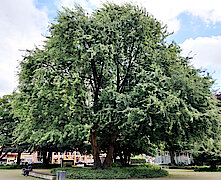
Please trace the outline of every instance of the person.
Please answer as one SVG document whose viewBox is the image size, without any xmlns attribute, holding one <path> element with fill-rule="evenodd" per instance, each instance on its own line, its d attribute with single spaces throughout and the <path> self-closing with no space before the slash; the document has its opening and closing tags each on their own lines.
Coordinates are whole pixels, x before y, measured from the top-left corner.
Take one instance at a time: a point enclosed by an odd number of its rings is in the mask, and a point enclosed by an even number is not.
<svg viewBox="0 0 221 180">
<path fill-rule="evenodd" d="M 32 171 L 33 167 L 32 169 L 32 165 L 27 163 L 27 167 L 22 169 L 23 170 L 23 174 L 24 176 L 28 176 L 30 171 Z"/>
</svg>

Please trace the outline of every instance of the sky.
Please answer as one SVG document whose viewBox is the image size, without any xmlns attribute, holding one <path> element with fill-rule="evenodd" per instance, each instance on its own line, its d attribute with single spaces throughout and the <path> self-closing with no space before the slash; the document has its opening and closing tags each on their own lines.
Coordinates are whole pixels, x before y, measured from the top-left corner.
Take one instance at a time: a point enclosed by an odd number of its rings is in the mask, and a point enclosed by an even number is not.
<svg viewBox="0 0 221 180">
<path fill-rule="evenodd" d="M 168 27 L 168 31 L 173 34 L 166 39 L 169 43 L 173 40 L 181 46 L 182 51 L 181 55 L 193 57 L 191 64 L 196 68 L 200 68 L 209 72 L 215 81 L 213 89 L 220 93 L 221 89 L 221 0 L 135 0 L 137 1 L 129 0 L 110 0 L 107 2 L 112 2 L 117 4 L 121 4 L 127 2 L 146 8 L 146 10 L 161 22 Z M 54 22 L 58 10 L 62 10 L 62 7 L 67 7 L 71 8 L 76 3 L 80 5 L 90 13 L 95 9 L 102 7 L 102 3 L 107 1 L 95 0 L 0 0 L 0 86 L 0 96 L 12 93 L 16 88 L 18 84 L 18 77 L 17 75 L 19 70 L 18 65 L 24 55 L 26 49 L 33 49 L 34 47 L 43 45 L 44 37 L 48 32 L 48 28 L 51 22 Z"/>
</svg>

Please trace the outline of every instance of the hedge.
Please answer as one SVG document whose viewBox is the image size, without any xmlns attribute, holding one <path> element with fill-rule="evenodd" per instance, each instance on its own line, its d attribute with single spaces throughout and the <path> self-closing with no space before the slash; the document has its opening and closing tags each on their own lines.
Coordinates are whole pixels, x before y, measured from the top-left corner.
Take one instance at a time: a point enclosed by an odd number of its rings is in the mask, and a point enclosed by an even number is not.
<svg viewBox="0 0 221 180">
<path fill-rule="evenodd" d="M 151 167 L 151 168 L 144 166 L 140 167 L 125 167 L 127 168 L 114 167 L 107 169 L 96 169 L 96 170 L 92 168 L 57 168 L 52 170 L 51 173 L 56 173 L 56 171 L 61 171 L 59 170 L 66 171 L 67 175 L 67 178 L 72 179 L 120 179 L 139 178 L 150 178 L 167 176 L 168 174 L 169 173 L 165 170 L 161 169 L 158 167 Z"/>
<path fill-rule="evenodd" d="M 132 157 L 131 160 L 131 164 L 142 164 L 146 163 L 146 159 L 144 158 L 138 158 Z"/>
</svg>

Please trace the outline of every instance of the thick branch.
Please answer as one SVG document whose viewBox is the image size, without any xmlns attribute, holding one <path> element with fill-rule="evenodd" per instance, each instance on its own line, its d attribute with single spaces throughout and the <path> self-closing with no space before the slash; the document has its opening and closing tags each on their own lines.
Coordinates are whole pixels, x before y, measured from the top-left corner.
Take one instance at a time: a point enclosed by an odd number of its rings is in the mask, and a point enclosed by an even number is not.
<svg viewBox="0 0 221 180">
<path fill-rule="evenodd" d="M 131 52 L 131 55 L 128 66 L 126 70 L 126 73 L 123 79 L 121 85 L 120 83 L 120 88 L 119 92 L 121 92 L 126 81 L 131 67 L 132 66 L 132 62 L 136 59 L 138 52 L 139 47 L 138 45 L 136 52 L 135 52 L 133 56 Z"/>
<path fill-rule="evenodd" d="M 120 88 L 120 78 L 119 65 L 117 63 L 117 92 L 119 92 Z"/>
<path fill-rule="evenodd" d="M 101 66 L 100 74 L 98 78 L 98 87 L 100 88 L 101 83 L 103 75 L 104 61 Z"/>
<path fill-rule="evenodd" d="M 96 91 L 97 91 L 98 87 L 98 77 L 95 63 L 93 57 L 91 57 L 91 68 L 93 75 L 94 83 Z"/>
</svg>

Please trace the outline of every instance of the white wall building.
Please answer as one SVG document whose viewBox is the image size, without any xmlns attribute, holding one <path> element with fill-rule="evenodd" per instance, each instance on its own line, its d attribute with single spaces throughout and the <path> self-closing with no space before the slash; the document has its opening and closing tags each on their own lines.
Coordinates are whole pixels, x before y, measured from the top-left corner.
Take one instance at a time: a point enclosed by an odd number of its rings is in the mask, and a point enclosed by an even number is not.
<svg viewBox="0 0 221 180">
<path fill-rule="evenodd" d="M 176 164 L 181 165 L 188 165 L 193 163 L 193 159 L 191 153 L 187 152 L 176 152 L 175 155 L 174 159 L 175 159 Z M 162 152 L 164 153 L 159 153 L 155 158 L 155 163 L 162 164 L 167 164 L 171 163 L 171 159 L 169 153 L 170 152 Z"/>
</svg>

